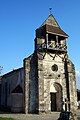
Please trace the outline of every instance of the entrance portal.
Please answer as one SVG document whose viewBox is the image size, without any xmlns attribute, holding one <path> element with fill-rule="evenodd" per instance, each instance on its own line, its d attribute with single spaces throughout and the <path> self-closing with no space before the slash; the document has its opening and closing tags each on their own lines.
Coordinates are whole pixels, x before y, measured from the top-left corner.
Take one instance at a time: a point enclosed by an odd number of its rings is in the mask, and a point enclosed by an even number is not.
<svg viewBox="0 0 80 120">
<path fill-rule="evenodd" d="M 56 93 L 52 93 L 50 94 L 51 98 L 51 111 L 56 111 Z"/>
<path fill-rule="evenodd" d="M 52 85 L 51 83 L 50 91 L 50 95 L 51 107 L 51 111 L 54 112 L 55 111 L 60 112 L 61 111 L 63 106 L 62 105 L 62 89 L 61 85 L 57 83 L 53 83 Z"/>
</svg>

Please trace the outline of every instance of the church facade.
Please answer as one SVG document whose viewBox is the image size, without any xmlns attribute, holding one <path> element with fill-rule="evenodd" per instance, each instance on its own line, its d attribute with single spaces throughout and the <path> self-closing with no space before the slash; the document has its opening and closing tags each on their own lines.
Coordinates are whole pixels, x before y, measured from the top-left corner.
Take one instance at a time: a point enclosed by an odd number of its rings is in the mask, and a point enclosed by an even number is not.
<svg viewBox="0 0 80 120">
<path fill-rule="evenodd" d="M 52 14 L 45 20 L 45 21 L 37 30 L 36 28 L 35 48 L 34 53 L 27 58 L 26 57 L 23 61 L 23 67 L 16 70 L 14 70 L 2 76 L 1 75 L 0 84 L 0 106 L 2 106 L 2 108 L 6 108 L 11 110 L 12 112 L 16 112 L 35 113 L 48 113 L 56 111 L 58 112 L 63 111 L 76 111 L 77 107 L 77 92 L 76 85 L 75 68 L 73 63 L 69 59 L 67 49 L 67 45 L 66 41 L 68 37 L 68 35 L 62 30 Z"/>
</svg>

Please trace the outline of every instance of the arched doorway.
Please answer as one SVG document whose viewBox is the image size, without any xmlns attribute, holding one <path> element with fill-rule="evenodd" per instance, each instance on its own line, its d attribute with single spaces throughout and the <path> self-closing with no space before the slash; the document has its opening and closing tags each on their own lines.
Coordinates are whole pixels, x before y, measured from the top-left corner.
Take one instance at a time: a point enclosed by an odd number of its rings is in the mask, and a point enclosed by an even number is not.
<svg viewBox="0 0 80 120">
<path fill-rule="evenodd" d="M 55 83 L 51 86 L 50 90 L 50 94 L 51 106 L 51 110 L 52 112 L 57 111 L 61 111 L 62 109 L 62 88 L 60 84 L 59 83 Z"/>
</svg>

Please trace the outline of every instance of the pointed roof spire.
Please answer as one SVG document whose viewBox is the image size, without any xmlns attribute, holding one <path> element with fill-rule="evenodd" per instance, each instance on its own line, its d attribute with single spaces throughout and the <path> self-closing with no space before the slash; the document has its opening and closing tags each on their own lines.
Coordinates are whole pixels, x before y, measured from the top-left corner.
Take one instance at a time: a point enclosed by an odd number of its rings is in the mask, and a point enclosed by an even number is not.
<svg viewBox="0 0 80 120">
<path fill-rule="evenodd" d="M 46 24 L 49 25 L 57 27 L 59 27 L 59 25 L 56 20 L 52 14 L 51 13 L 48 17 L 40 27 L 41 27 Z"/>
<path fill-rule="evenodd" d="M 46 32 L 48 33 L 55 34 L 59 36 L 62 36 L 68 38 L 68 36 L 60 27 L 56 20 L 52 14 L 50 14 L 46 20 L 44 22 L 37 30 L 41 30 L 41 31 L 45 29 Z"/>
</svg>

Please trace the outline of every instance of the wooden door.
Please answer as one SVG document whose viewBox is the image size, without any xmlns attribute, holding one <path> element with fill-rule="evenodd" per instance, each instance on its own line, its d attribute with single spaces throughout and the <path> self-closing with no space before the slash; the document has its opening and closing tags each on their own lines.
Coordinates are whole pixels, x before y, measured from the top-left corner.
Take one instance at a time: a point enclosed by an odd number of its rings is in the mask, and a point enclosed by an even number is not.
<svg viewBox="0 0 80 120">
<path fill-rule="evenodd" d="M 50 94 L 51 96 L 51 109 L 52 113 L 54 111 L 56 111 L 56 93 L 52 93 Z"/>
</svg>

